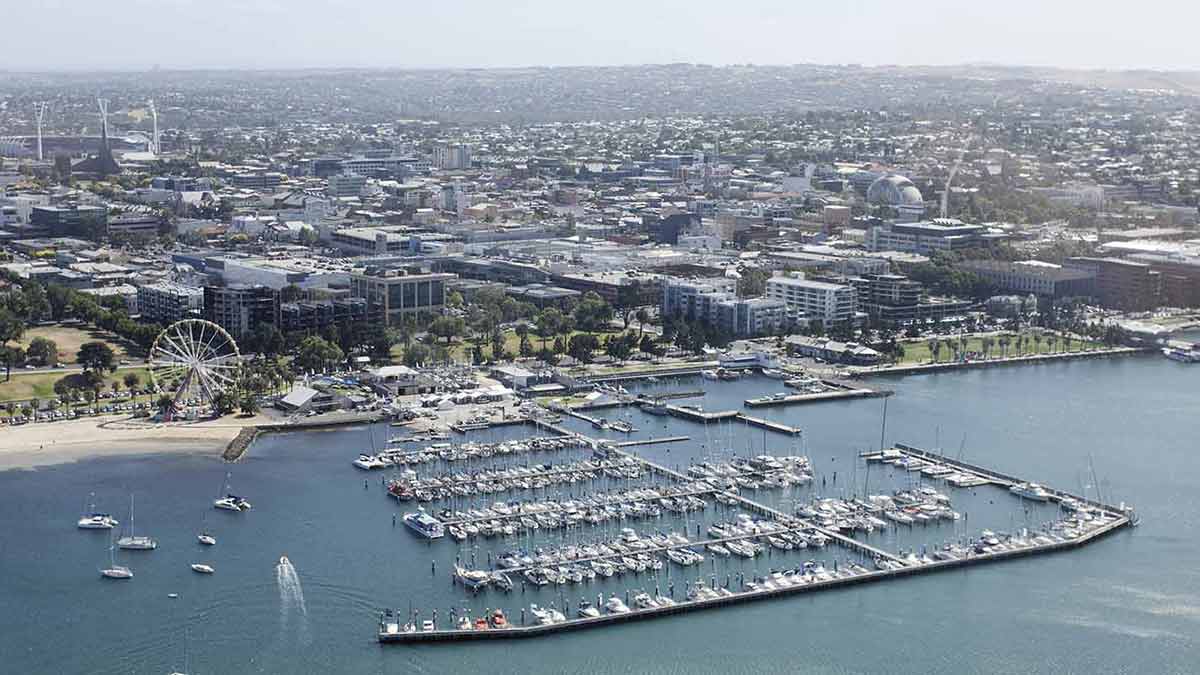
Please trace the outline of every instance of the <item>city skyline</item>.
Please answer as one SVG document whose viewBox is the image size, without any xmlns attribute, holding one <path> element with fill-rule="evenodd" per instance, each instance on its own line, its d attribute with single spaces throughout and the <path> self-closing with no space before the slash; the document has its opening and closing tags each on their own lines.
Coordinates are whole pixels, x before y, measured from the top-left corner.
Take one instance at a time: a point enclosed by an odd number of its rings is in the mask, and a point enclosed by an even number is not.
<svg viewBox="0 0 1200 675">
<path fill-rule="evenodd" d="M 828 7 L 790 7 L 762 1 L 733 5 L 666 2 L 649 7 L 624 1 L 608 4 L 603 12 L 567 12 L 544 0 L 503 8 L 468 0 L 445 6 L 401 6 L 367 0 L 346 11 L 317 0 L 287 3 L 229 0 L 156 2 L 122 0 L 114 6 L 68 5 L 55 1 L 8 9 L 8 71 L 189 69 L 420 68 L 478 68 L 627 65 L 673 63 L 784 65 L 802 63 L 925 66 L 992 64 L 1080 69 L 1189 71 L 1200 69 L 1200 56 L 1185 46 L 1200 10 L 1152 0 L 1133 15 L 1090 4 L 1086 13 L 1073 6 L 1048 6 L 1026 0 L 986 7 L 966 7 L 935 0 L 900 5 L 869 0 Z M 262 40 L 261 26 L 267 26 L 284 39 Z M 45 48 L 47 30 L 56 37 L 54 50 Z M 1158 20 L 1166 12 L 1174 18 L 1170 23 Z"/>
</svg>

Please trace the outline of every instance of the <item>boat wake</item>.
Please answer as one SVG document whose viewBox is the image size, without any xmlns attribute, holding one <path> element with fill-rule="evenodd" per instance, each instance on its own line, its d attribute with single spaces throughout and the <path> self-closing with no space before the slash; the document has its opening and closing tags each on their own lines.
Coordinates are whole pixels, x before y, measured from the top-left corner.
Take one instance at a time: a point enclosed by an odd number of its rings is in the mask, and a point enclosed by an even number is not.
<svg viewBox="0 0 1200 675">
<path fill-rule="evenodd" d="M 293 614 L 299 618 L 294 631 L 302 643 L 307 644 L 310 639 L 308 628 L 307 610 L 302 587 L 294 567 L 286 556 L 282 556 L 276 567 L 276 577 L 280 598 L 280 625 L 281 637 L 286 639 Z"/>
</svg>

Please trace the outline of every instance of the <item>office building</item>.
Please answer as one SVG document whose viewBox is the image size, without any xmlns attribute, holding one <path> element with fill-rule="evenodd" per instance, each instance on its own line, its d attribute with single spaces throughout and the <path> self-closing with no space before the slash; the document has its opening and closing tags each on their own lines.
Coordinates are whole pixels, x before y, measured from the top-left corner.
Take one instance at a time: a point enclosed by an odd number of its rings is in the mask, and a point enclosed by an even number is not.
<svg viewBox="0 0 1200 675">
<path fill-rule="evenodd" d="M 81 237 L 91 239 L 100 239 L 107 233 L 108 211 L 104 206 L 84 205 L 71 205 L 67 206 L 32 206 L 29 222 L 36 228 L 44 229 L 50 237 Z"/>
<path fill-rule="evenodd" d="M 1064 261 L 1064 268 L 1090 273 L 1095 276 L 1095 296 L 1101 305 L 1126 311 L 1145 311 L 1159 306 L 1162 295 L 1162 275 L 1147 264 L 1114 258 L 1074 257 Z"/>
<path fill-rule="evenodd" d="M 453 274 L 429 272 L 417 269 L 395 268 L 367 268 L 364 272 L 350 274 L 351 297 L 366 299 L 368 306 L 368 311 L 379 315 L 387 326 L 399 321 L 403 315 L 422 313 L 436 314 L 441 312 L 445 304 L 446 282 L 457 277 Z"/>
<path fill-rule="evenodd" d="M 788 310 L 790 322 L 794 323 L 806 320 L 819 321 L 827 328 L 837 324 L 855 321 L 858 309 L 856 289 L 851 285 L 847 285 L 808 280 L 797 274 L 792 276 L 776 276 L 768 280 L 766 286 L 766 297 L 784 302 Z"/>
<path fill-rule="evenodd" d="M 237 174 L 231 177 L 230 184 L 234 187 L 244 189 L 261 191 L 274 189 L 280 186 L 286 178 L 285 174 L 274 172 L 252 172 Z"/>
<path fill-rule="evenodd" d="M 326 194 L 332 198 L 338 198 L 357 197 L 362 194 L 367 184 L 368 176 L 350 173 L 352 174 L 341 174 L 329 176 L 327 182 Z"/>
<path fill-rule="evenodd" d="M 958 267 L 989 281 L 1002 291 L 1056 298 L 1094 295 L 1096 275 L 1089 271 L 1036 261 L 1023 261 L 1015 262 L 984 260 L 968 260 L 961 263 Z"/>
<path fill-rule="evenodd" d="M 986 247 L 1007 239 L 1008 234 L 994 233 L 984 226 L 965 224 L 955 219 L 937 219 L 932 221 L 904 223 L 878 223 L 868 229 L 866 243 L 869 251 L 898 251 L 929 255 L 935 252 L 948 252 L 971 248 Z"/>
</svg>

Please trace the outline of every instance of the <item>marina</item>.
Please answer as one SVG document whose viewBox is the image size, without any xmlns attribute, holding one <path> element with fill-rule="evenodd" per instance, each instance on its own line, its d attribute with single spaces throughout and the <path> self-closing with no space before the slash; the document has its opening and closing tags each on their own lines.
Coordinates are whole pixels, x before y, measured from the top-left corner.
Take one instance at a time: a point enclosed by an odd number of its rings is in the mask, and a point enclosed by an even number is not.
<svg viewBox="0 0 1200 675">
<path fill-rule="evenodd" d="M 672 485 L 563 501 L 516 502 L 468 512 L 445 510 L 437 517 L 418 513 L 436 528 L 489 527 L 490 535 L 513 536 L 523 530 L 570 528 L 586 523 L 601 526 L 614 516 L 622 525 L 619 535 L 531 551 L 486 552 L 491 571 L 456 567 L 455 579 L 476 594 L 493 583 L 509 593 L 517 577 L 522 589 L 590 583 L 615 576 L 650 574 L 655 586 L 654 596 L 640 590 L 633 601 L 600 593 L 594 605 L 582 598 L 573 617 L 567 600 L 540 608 L 535 604 L 499 625 L 486 619 L 439 627 L 436 617 L 424 620 L 418 630 L 415 614 L 407 618 L 397 609 L 380 614 L 377 638 L 383 644 L 528 637 L 715 608 L 738 603 L 890 579 L 1078 547 L 1137 521 L 1131 509 L 1052 490 L 1045 499 L 1060 506 L 1060 516 L 1039 526 L 999 535 L 987 529 L 972 537 L 895 554 L 861 540 L 854 533 L 961 519 L 950 507 L 951 498 L 931 487 L 897 492 L 895 496 L 869 495 L 867 500 L 815 500 L 786 512 L 739 493 L 738 481 L 766 468 L 802 467 L 797 478 L 811 480 L 805 458 L 763 456 L 729 464 L 694 463 L 682 473 L 619 448 L 611 441 L 580 439 L 607 457 L 591 467 L 613 466 L 661 477 Z M 866 462 L 883 462 L 957 488 L 948 476 L 974 477 L 966 487 L 992 485 L 1009 490 L 1015 499 L 1031 499 L 1031 483 L 910 446 L 897 443 L 893 448 L 861 455 Z M 638 517 L 658 518 L 662 509 L 647 510 L 633 505 L 678 504 L 677 513 L 707 510 L 707 496 L 724 509 L 741 509 L 741 514 L 708 524 L 708 537 L 689 538 L 687 520 L 679 530 L 642 535 L 629 525 Z M 833 559 L 832 568 L 811 559 L 781 560 L 761 574 L 716 567 L 717 560 L 752 559 L 773 552 L 779 558 L 819 551 L 822 559 L 839 550 L 846 560 Z M 703 565 L 708 559 L 712 574 L 672 579 L 670 569 Z M 687 588 L 686 598 L 675 599 L 677 586 Z M 703 523 L 694 523 L 694 534 L 701 535 Z M 478 554 L 471 549 L 472 566 Z"/>
</svg>

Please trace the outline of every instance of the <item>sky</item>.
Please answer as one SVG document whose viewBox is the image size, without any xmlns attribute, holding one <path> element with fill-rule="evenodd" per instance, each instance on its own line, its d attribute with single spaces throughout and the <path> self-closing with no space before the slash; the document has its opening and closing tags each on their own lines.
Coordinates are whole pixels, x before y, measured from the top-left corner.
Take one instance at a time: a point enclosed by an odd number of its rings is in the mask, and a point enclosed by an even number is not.
<svg viewBox="0 0 1200 675">
<path fill-rule="evenodd" d="M 1193 36 L 1200 19 L 1200 3 L 1177 0 L 1089 0 L 905 0 L 603 0 L 585 3 L 556 0 L 0 0 L 0 70 L 195 69 L 264 69 L 330 67 L 477 67 L 604 65 L 687 62 L 720 65 L 735 63 L 775 64 L 814 63 L 881 65 L 949 65 L 980 63 L 1080 68 L 1200 70 L 1200 53 Z"/>
</svg>

